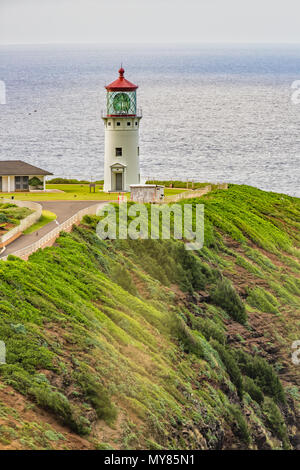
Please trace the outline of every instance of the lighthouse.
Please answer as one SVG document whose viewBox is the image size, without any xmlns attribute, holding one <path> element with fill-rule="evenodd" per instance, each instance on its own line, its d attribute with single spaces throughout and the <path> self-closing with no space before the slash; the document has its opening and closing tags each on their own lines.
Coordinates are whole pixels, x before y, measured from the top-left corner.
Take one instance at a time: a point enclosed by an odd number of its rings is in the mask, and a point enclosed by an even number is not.
<svg viewBox="0 0 300 470">
<path fill-rule="evenodd" d="M 119 70 L 119 78 L 105 87 L 107 91 L 106 108 L 102 115 L 105 129 L 105 147 L 104 170 L 104 191 L 129 191 L 132 184 L 140 184 L 139 151 L 139 126 L 142 115 L 137 109 L 137 100 L 136 91 L 138 87 L 129 81 L 124 77 L 125 70 L 121 67 Z"/>
</svg>

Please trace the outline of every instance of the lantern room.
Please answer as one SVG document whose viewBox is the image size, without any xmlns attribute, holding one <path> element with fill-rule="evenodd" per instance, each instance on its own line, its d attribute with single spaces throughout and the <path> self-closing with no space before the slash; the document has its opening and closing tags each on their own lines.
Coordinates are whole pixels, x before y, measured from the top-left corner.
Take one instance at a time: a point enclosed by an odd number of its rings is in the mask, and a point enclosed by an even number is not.
<svg viewBox="0 0 300 470">
<path fill-rule="evenodd" d="M 119 75 L 118 79 L 113 82 L 105 87 L 107 91 L 107 116 L 136 116 L 137 112 L 137 106 L 136 91 L 138 86 L 125 79 L 124 74 L 125 72 L 122 66 L 119 70 Z"/>
</svg>

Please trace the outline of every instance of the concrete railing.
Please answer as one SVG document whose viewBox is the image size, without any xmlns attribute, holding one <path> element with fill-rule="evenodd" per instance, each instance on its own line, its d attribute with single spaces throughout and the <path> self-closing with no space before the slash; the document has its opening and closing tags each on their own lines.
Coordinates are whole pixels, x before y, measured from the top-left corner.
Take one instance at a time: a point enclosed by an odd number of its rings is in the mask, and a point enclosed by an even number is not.
<svg viewBox="0 0 300 470">
<path fill-rule="evenodd" d="M 33 213 L 23 219 L 20 220 L 20 224 L 1 236 L 0 237 L 0 247 L 8 245 L 12 241 L 16 239 L 22 232 L 39 220 L 42 214 L 42 206 L 37 203 L 29 201 L 23 201 L 1 198 L 0 199 L 0 203 L 6 203 L 13 204 L 19 207 L 25 207 L 34 211 Z"/>
<path fill-rule="evenodd" d="M 104 203 L 100 203 L 82 209 L 71 217 L 55 228 L 38 240 L 32 244 L 28 246 L 16 251 L 10 254 L 26 260 L 27 260 L 30 255 L 39 249 L 42 248 L 53 245 L 53 244 L 58 237 L 61 231 L 71 231 L 73 224 L 79 224 L 81 220 L 84 215 L 95 215 L 103 204 Z M 1 257 L 1 261 L 2 260 L 6 261 L 8 257 Z"/>
</svg>

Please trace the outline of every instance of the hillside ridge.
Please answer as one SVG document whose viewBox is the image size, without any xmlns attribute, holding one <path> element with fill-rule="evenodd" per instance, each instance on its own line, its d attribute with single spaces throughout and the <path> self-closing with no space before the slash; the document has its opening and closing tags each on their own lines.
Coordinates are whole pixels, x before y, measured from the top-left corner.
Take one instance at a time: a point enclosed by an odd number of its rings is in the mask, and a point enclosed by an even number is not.
<svg viewBox="0 0 300 470">
<path fill-rule="evenodd" d="M 61 233 L 54 246 L 35 252 L 27 262 L 13 256 L 0 263 L 0 339 L 6 343 L 6 364 L 0 366 L 0 449 L 300 449 L 300 390 L 299 367 L 291 362 L 291 344 L 300 337 L 299 312 L 300 305 L 299 252 L 300 199 L 245 186 L 229 185 L 228 191 L 216 190 L 198 199 L 182 200 L 180 204 L 202 202 L 205 207 L 205 245 L 197 252 L 186 251 L 181 240 L 100 240 L 94 233 L 99 217 L 87 216 L 69 233 Z"/>
</svg>

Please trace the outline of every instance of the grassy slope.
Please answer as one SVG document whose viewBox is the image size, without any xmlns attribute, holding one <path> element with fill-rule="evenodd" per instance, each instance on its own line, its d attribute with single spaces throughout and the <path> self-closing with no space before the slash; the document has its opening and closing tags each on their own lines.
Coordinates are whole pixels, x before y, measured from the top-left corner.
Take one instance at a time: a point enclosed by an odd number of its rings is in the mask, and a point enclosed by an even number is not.
<svg viewBox="0 0 300 470">
<path fill-rule="evenodd" d="M 300 401 L 298 368 L 290 363 L 291 342 L 299 337 L 299 200 L 246 187 L 231 186 L 228 191 L 217 191 L 204 197 L 206 220 L 206 240 L 204 249 L 195 254 L 185 251 L 180 241 L 138 241 L 104 242 L 94 237 L 94 218 L 86 218 L 84 226 L 60 237 L 55 246 L 36 253 L 26 262 L 13 258 L 0 265 L 0 337 L 7 345 L 7 365 L 0 366 L 0 448 L 9 448 L 182 448 L 288 448 L 297 445 L 297 415 Z M 234 291 L 226 279 L 234 283 Z"/>
</svg>

